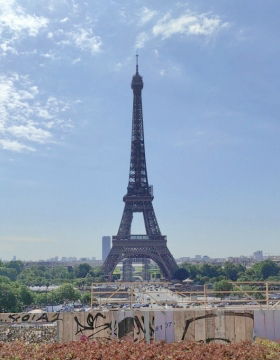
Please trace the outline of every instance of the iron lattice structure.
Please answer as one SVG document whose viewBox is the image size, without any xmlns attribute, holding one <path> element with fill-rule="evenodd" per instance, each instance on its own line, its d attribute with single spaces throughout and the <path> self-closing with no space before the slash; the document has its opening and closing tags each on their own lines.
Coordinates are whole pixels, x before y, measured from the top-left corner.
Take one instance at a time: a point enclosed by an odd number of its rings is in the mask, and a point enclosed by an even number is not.
<svg viewBox="0 0 280 360">
<path fill-rule="evenodd" d="M 154 198 L 152 186 L 149 186 L 147 172 L 145 153 L 142 105 L 142 97 L 143 81 L 138 71 L 138 61 L 136 67 L 136 73 L 132 78 L 131 87 L 133 91 L 133 113 L 132 126 L 131 153 L 129 179 L 127 193 L 123 198 L 125 205 L 120 225 L 117 236 L 113 236 L 112 247 L 103 265 L 103 270 L 110 280 L 117 264 L 127 258 L 149 258 L 156 262 L 165 278 L 170 280 L 178 267 L 174 259 L 167 246 L 167 238 L 161 234 L 152 203 Z M 146 235 L 131 235 L 131 226 L 134 212 L 139 212 L 143 214 L 145 227 L 146 231 Z"/>
</svg>

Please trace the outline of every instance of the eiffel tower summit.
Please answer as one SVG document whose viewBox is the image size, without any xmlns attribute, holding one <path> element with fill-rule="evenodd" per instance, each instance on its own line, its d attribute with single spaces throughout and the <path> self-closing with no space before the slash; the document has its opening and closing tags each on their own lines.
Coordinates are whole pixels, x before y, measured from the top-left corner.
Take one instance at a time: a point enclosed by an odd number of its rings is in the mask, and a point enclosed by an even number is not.
<svg viewBox="0 0 280 360">
<path fill-rule="evenodd" d="M 103 270 L 108 279 L 112 279 L 113 272 L 118 263 L 126 259 L 151 259 L 159 266 L 162 276 L 170 281 L 178 267 L 174 259 L 167 246 L 167 236 L 162 235 L 157 221 L 152 202 L 154 198 L 153 193 L 152 186 L 149 186 L 147 172 L 144 141 L 144 135 L 142 105 L 142 98 L 143 80 L 138 71 L 138 55 L 136 55 L 136 72 L 132 78 L 131 87 L 133 91 L 133 108 L 132 127 L 131 152 L 129 178 L 127 192 L 123 199 L 125 205 L 119 229 L 117 235 L 113 236 L 112 247 L 103 265 Z M 131 234 L 131 226 L 134 212 L 143 213 L 146 235 L 135 235 Z"/>
</svg>

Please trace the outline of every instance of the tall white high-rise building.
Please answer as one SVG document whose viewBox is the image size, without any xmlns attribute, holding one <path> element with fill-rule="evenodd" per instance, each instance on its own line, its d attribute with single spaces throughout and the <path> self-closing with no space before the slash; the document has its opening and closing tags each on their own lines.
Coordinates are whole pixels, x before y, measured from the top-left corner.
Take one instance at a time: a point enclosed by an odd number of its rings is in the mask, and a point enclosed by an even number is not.
<svg viewBox="0 0 280 360">
<path fill-rule="evenodd" d="M 110 251 L 111 247 L 111 237 L 109 236 L 103 236 L 102 239 L 102 261 L 106 261 L 105 260 L 107 257 Z"/>
</svg>

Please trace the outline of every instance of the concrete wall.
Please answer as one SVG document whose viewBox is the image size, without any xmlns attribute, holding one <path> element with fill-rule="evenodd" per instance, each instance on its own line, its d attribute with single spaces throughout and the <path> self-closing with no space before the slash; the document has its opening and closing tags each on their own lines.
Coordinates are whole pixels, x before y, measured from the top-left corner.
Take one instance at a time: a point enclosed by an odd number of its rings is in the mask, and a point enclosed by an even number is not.
<svg viewBox="0 0 280 360">
<path fill-rule="evenodd" d="M 178 310 L 155 311 L 147 310 L 135 311 L 127 310 L 82 312 L 78 313 L 54 313 L 32 314 L 23 313 L 17 314 L 0 314 L 0 323 L 17 323 L 28 322 L 39 323 L 58 322 L 58 339 L 61 341 L 77 341 L 88 338 L 89 339 L 101 338 L 112 339 L 116 338 L 132 341 L 138 341 L 144 339 L 149 343 L 155 341 L 164 340 L 168 342 L 187 340 L 202 341 L 207 343 L 213 341 L 218 340 L 222 342 L 236 342 L 246 340 L 252 341 L 253 337 L 254 319 L 254 315 L 253 311 L 208 310 Z"/>
</svg>

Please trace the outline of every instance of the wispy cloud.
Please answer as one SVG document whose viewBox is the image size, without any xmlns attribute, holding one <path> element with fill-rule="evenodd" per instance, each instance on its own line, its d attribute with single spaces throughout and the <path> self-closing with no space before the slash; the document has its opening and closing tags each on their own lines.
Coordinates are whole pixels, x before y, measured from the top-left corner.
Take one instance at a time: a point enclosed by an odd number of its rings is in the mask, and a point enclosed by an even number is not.
<svg viewBox="0 0 280 360">
<path fill-rule="evenodd" d="M 70 19 L 66 17 L 62 19 L 61 18 L 60 23 L 64 23 L 68 21 Z"/>
<path fill-rule="evenodd" d="M 140 12 L 139 15 L 140 19 L 139 21 L 139 25 L 141 26 L 149 22 L 157 13 L 157 11 L 155 11 L 151 10 L 146 7 L 143 7 Z"/>
<path fill-rule="evenodd" d="M 70 33 L 70 35 L 73 39 L 77 47 L 83 50 L 87 50 L 91 51 L 92 54 L 98 53 L 102 44 L 101 38 L 99 36 L 93 35 L 93 31 L 90 29 L 88 30 L 81 28 L 77 30 L 79 31 Z"/>
<path fill-rule="evenodd" d="M 29 151 L 27 152 L 34 151 L 35 151 L 35 149 L 29 146 L 24 145 L 20 143 L 16 140 L 14 140 L 0 139 L 0 143 L 1 147 L 5 150 L 8 150 L 16 152 Z"/>
<path fill-rule="evenodd" d="M 171 14 L 167 13 L 163 18 L 158 21 L 156 25 L 152 29 L 154 36 L 162 36 L 163 39 L 168 38 L 176 34 L 191 35 L 200 35 L 209 36 L 229 26 L 229 23 L 226 22 L 222 23 L 220 16 L 212 16 L 208 14 L 200 14 L 188 11 L 184 14 L 176 18 L 171 18 Z"/>
<path fill-rule="evenodd" d="M 41 128 L 39 128 L 33 124 L 30 123 L 25 125 L 11 126 L 6 129 L 6 132 L 14 136 L 15 137 L 21 138 L 40 143 L 44 143 L 49 141 L 52 137 L 52 134 L 48 131 Z"/>
<path fill-rule="evenodd" d="M 73 126 L 70 120 L 66 119 L 64 114 L 70 106 L 68 102 L 59 100 L 54 97 L 48 97 L 46 100 L 44 95 L 40 93 L 39 89 L 29 80 L 27 76 L 21 76 L 15 73 L 9 76 L 0 75 L 0 146 L 4 149 L 18 152 L 27 151 L 36 151 L 36 144 L 43 144 L 56 141 L 57 133 L 65 132 L 67 128 Z"/>
<path fill-rule="evenodd" d="M 131 24 L 135 21 L 134 14 L 133 14 L 130 12 L 124 7 L 119 10 L 118 9 L 118 13 L 120 16 L 120 20 L 125 23 L 127 24 Z"/>
<path fill-rule="evenodd" d="M 95 36 L 92 30 L 93 29 L 86 29 L 80 26 L 76 26 L 76 30 L 66 32 L 61 29 L 59 31 L 59 35 L 60 37 L 64 37 L 65 38 L 58 41 L 57 40 L 57 44 L 67 45 L 71 45 L 73 44 L 80 49 L 84 51 L 90 51 L 93 55 L 98 53 L 101 51 L 102 41 L 100 36 L 96 35 Z"/>
<path fill-rule="evenodd" d="M 17 40 L 24 36 L 37 36 L 40 30 L 47 27 L 49 20 L 46 18 L 41 16 L 31 15 L 25 12 L 25 10 L 14 0 L 0 0 L 0 34 L 4 40 L 1 46 L 2 51 L 5 55 L 7 51 L 13 52 L 12 44 Z"/>
<path fill-rule="evenodd" d="M 41 54 L 42 57 L 53 60 L 58 60 L 61 58 L 59 57 L 55 57 L 55 56 L 51 50 L 50 52 L 43 54 Z"/>
<path fill-rule="evenodd" d="M 139 48 L 143 48 L 145 44 L 149 39 L 149 35 L 145 32 L 140 33 L 137 37 L 135 47 L 141 49 Z"/>
</svg>

